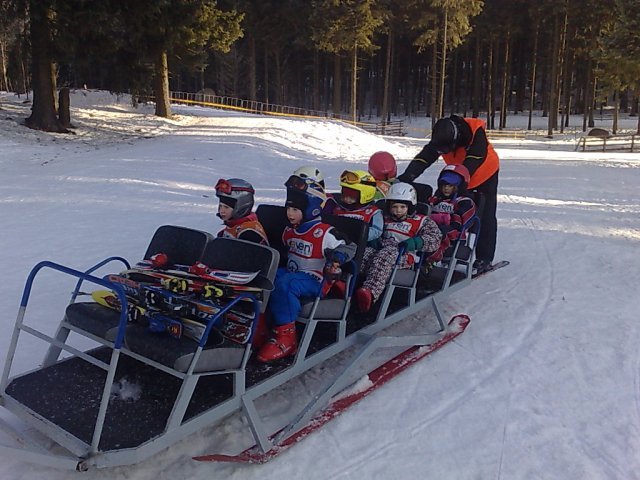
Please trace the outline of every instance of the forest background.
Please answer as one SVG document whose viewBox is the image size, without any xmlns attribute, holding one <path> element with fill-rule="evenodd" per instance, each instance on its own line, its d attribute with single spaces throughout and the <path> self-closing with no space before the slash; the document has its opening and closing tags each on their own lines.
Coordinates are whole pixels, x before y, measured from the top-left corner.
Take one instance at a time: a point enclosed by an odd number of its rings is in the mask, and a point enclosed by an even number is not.
<svg viewBox="0 0 640 480">
<path fill-rule="evenodd" d="M 25 125 L 42 130 L 65 132 L 70 126 L 68 89 L 87 87 L 132 94 L 133 100 L 154 100 L 156 116 L 171 117 L 170 91 L 201 92 L 308 109 L 353 119 L 376 118 L 386 121 L 398 116 L 427 115 L 432 122 L 449 113 L 486 118 L 489 129 L 506 129 L 508 113 L 541 111 L 548 119 L 548 134 L 564 129 L 570 114 L 583 114 L 583 131 L 594 125 L 594 111 L 612 111 L 612 131 L 616 134 L 619 111 L 638 116 L 640 93 L 640 0 L 551 0 L 221 0 L 101 0 L 0 0 L 0 90 L 32 94 L 32 113 Z"/>
</svg>

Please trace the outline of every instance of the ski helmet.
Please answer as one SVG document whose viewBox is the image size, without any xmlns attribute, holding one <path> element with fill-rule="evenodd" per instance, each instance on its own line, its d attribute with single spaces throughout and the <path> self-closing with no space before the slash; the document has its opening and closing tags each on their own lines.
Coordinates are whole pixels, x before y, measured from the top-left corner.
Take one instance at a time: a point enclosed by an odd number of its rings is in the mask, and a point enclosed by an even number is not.
<svg viewBox="0 0 640 480">
<path fill-rule="evenodd" d="M 297 176 L 301 178 L 308 178 L 313 180 L 322 186 L 323 190 L 325 187 L 324 177 L 320 169 L 310 166 L 302 166 L 293 172 L 293 175 Z"/>
<path fill-rule="evenodd" d="M 417 205 L 417 194 L 415 189 L 411 184 L 399 182 L 391 185 L 391 186 L 385 198 L 385 205 L 386 213 L 389 213 L 391 205 L 395 203 L 405 203 L 408 207 L 408 214 L 412 215 L 415 213 Z"/>
<path fill-rule="evenodd" d="M 307 177 L 303 178 L 296 175 L 292 175 L 285 184 L 287 191 L 287 197 L 285 205 L 288 207 L 296 208 L 302 211 L 303 215 L 303 223 L 320 217 L 323 208 L 327 198 L 323 188 L 319 183 L 312 179 Z"/>
<path fill-rule="evenodd" d="M 433 128 L 430 142 L 430 145 L 438 146 L 443 153 L 447 153 L 454 150 L 460 135 L 460 133 L 455 121 L 451 118 L 440 118 L 435 124 Z"/>
<path fill-rule="evenodd" d="M 456 186 L 460 192 L 460 190 L 466 190 L 468 184 L 470 180 L 470 175 L 468 169 L 463 165 L 446 165 L 440 173 L 438 179 L 438 184 L 445 183 Z"/>
<path fill-rule="evenodd" d="M 342 188 L 342 194 L 352 194 L 356 199 L 356 206 L 366 205 L 374 200 L 377 191 L 375 178 L 367 172 L 362 170 L 345 170 L 340 177 L 340 184 Z"/>
<path fill-rule="evenodd" d="M 385 151 L 379 151 L 370 156 L 368 163 L 368 172 L 377 180 L 389 180 L 395 178 L 397 175 L 396 159 L 389 153 Z"/>
<path fill-rule="evenodd" d="M 227 180 L 223 179 L 219 179 L 215 187 L 216 195 L 219 199 L 221 203 L 233 208 L 232 219 L 241 218 L 251 213 L 254 203 L 254 189 L 250 183 L 242 179 L 232 178 Z"/>
</svg>

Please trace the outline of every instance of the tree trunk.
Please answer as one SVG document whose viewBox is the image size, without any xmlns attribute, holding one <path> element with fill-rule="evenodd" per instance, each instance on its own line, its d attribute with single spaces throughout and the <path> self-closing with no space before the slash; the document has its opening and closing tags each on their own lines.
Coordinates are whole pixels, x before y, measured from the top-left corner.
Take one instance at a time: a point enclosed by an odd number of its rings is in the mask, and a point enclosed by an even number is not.
<svg viewBox="0 0 640 480">
<path fill-rule="evenodd" d="M 269 81 L 270 83 L 269 74 L 269 50 L 265 45 L 264 56 L 264 89 L 263 100 L 265 104 L 269 104 Z"/>
<path fill-rule="evenodd" d="M 618 91 L 614 92 L 614 108 L 613 117 L 612 130 L 612 134 L 617 134 L 618 128 L 619 107 L 620 105 L 620 95 Z"/>
<path fill-rule="evenodd" d="M 318 50 L 314 50 L 313 59 L 313 78 L 312 107 L 315 111 L 320 110 L 320 55 Z"/>
<path fill-rule="evenodd" d="M 591 87 L 592 77 L 593 73 L 592 68 L 592 61 L 589 57 L 587 64 L 587 73 L 584 86 L 584 99 L 583 120 L 582 131 L 586 132 L 589 115 L 593 101 L 591 97 L 592 88 Z"/>
<path fill-rule="evenodd" d="M 393 43 L 393 39 L 392 32 L 390 31 L 387 38 L 387 48 L 385 61 L 384 74 L 384 79 L 383 94 L 381 114 L 380 115 L 383 122 L 388 121 L 389 109 L 390 78 L 391 60 L 391 52 Z"/>
<path fill-rule="evenodd" d="M 490 39 L 489 43 L 487 65 L 487 125 L 488 129 L 493 129 L 494 126 L 493 121 L 493 65 L 493 39 Z"/>
<path fill-rule="evenodd" d="M 65 87 L 59 90 L 58 111 L 58 115 L 59 121 L 63 128 L 67 128 L 71 127 L 70 114 L 70 92 L 68 87 Z"/>
<path fill-rule="evenodd" d="M 248 61 L 249 77 L 249 99 L 254 102 L 257 100 L 257 82 L 256 59 L 256 46 L 255 37 L 251 35 L 248 42 L 249 46 L 249 57 Z"/>
<path fill-rule="evenodd" d="M 275 61 L 275 82 L 276 96 L 275 100 L 276 104 L 282 105 L 284 104 L 283 97 L 283 91 L 281 65 L 281 57 L 280 52 L 277 48 L 274 55 Z"/>
<path fill-rule="evenodd" d="M 530 101 L 528 123 L 528 130 L 532 130 L 532 114 L 535 107 L 536 87 L 537 56 L 540 23 L 538 18 L 536 18 L 536 24 L 534 34 L 534 40 L 532 60 L 531 73 Z"/>
<path fill-rule="evenodd" d="M 461 98 L 459 90 L 460 89 L 459 70 L 459 51 L 455 51 L 453 54 L 453 58 L 452 62 L 453 70 L 451 74 L 450 88 L 448 94 L 448 100 L 447 104 L 451 110 L 451 113 L 455 113 L 460 112 L 460 98 Z"/>
<path fill-rule="evenodd" d="M 3 35 L 0 41 L 0 61 L 2 65 L 2 77 L 3 83 L 0 89 L 4 89 L 6 91 L 11 91 L 7 75 L 7 65 L 6 63 L 7 59 L 5 45 L 5 36 Z"/>
<path fill-rule="evenodd" d="M 447 52 L 447 39 L 448 17 L 448 13 L 446 7 L 444 10 L 444 20 L 442 38 L 442 52 L 440 76 L 440 81 L 438 99 L 438 104 L 437 117 L 440 118 L 444 115 L 444 98 L 446 70 Z"/>
<path fill-rule="evenodd" d="M 33 96 L 32 113 L 25 121 L 25 125 L 31 128 L 53 132 L 68 132 L 60 123 L 57 117 L 55 101 L 55 92 L 56 88 L 55 71 L 51 52 L 52 42 L 51 20 L 53 15 L 50 1 L 43 1 L 31 0 L 29 5 L 31 22 L 30 31 L 32 50 L 32 78 Z"/>
<path fill-rule="evenodd" d="M 593 71 L 592 78 L 590 88 L 591 89 L 590 94 L 590 100 L 588 122 L 588 127 L 591 128 L 595 127 L 594 114 L 595 100 L 596 96 L 597 82 L 597 77 Z"/>
<path fill-rule="evenodd" d="M 433 128 L 434 124 L 439 119 L 438 114 L 439 108 L 437 104 L 437 84 L 438 78 L 437 69 L 438 61 L 437 63 L 438 51 L 438 42 L 434 42 L 433 49 L 433 53 L 431 69 L 431 103 L 430 107 L 431 121 L 431 127 Z"/>
<path fill-rule="evenodd" d="M 352 62 L 352 70 L 351 93 L 351 118 L 353 122 L 357 122 L 357 79 L 358 57 L 358 51 L 357 42 L 355 42 L 353 51 Z"/>
<path fill-rule="evenodd" d="M 507 101 L 510 89 L 508 80 L 510 72 L 509 65 L 510 61 L 510 29 L 507 27 L 505 42 L 504 63 L 503 67 L 502 90 L 502 95 L 500 117 L 499 130 L 506 128 L 507 107 L 508 103 Z"/>
<path fill-rule="evenodd" d="M 554 18 L 553 40 L 551 48 L 551 72 L 549 86 L 549 106 L 548 129 L 547 136 L 551 139 L 553 136 L 553 131 L 557 126 L 557 107 L 558 103 L 557 94 L 557 88 L 560 53 L 560 28 L 557 14 Z"/>
<path fill-rule="evenodd" d="M 479 117 L 479 112 L 481 101 L 480 102 L 481 90 L 482 71 L 481 56 L 481 44 L 480 35 L 477 35 L 475 49 L 475 58 L 473 66 L 473 95 L 472 114 L 473 118 Z"/>
<path fill-rule="evenodd" d="M 169 94 L 169 84 L 168 77 L 169 73 L 168 66 L 167 54 L 166 50 L 161 50 L 156 53 L 156 59 L 154 67 L 154 86 L 155 108 L 155 115 L 164 118 L 171 118 L 172 114 L 171 110 Z"/>
<path fill-rule="evenodd" d="M 334 116 L 339 116 L 341 112 L 341 105 L 342 101 L 341 94 L 341 62 L 339 54 L 335 54 L 334 59 L 333 91 L 333 110 Z"/>
</svg>

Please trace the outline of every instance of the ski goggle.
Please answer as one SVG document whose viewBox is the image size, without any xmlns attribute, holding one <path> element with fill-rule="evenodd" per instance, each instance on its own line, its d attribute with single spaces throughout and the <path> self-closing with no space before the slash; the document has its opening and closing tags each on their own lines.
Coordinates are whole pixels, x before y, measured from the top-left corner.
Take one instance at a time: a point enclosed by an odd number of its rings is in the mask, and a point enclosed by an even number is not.
<svg viewBox="0 0 640 480">
<path fill-rule="evenodd" d="M 285 183 L 285 187 L 288 188 L 301 191 L 306 191 L 310 185 L 317 184 L 313 179 L 307 178 L 303 178 L 296 175 L 291 175 Z"/>
<path fill-rule="evenodd" d="M 351 185 L 358 184 L 363 184 L 367 185 L 376 186 L 376 182 L 372 178 L 370 179 L 366 177 L 362 177 L 353 171 L 345 170 L 340 176 L 340 182 Z"/>
<path fill-rule="evenodd" d="M 255 193 L 253 188 L 244 187 L 236 186 L 232 185 L 228 180 L 223 179 L 219 179 L 215 187 L 216 192 L 221 194 L 230 195 L 234 191 L 244 191 L 252 193 Z"/>
</svg>

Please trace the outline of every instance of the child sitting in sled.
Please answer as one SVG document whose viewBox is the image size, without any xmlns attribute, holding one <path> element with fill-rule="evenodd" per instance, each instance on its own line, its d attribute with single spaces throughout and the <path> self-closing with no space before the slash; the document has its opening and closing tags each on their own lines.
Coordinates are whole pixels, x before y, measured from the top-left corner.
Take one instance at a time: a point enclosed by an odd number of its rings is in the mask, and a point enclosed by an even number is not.
<svg viewBox="0 0 640 480">
<path fill-rule="evenodd" d="M 227 180 L 219 179 L 215 187 L 216 195 L 219 199 L 219 203 L 217 216 L 223 220 L 224 228 L 217 233 L 217 237 L 236 238 L 268 246 L 267 236 L 263 227 L 256 216 L 252 211 L 254 203 L 254 189 L 250 183 L 242 179 L 232 178 Z"/>
<path fill-rule="evenodd" d="M 401 247 L 405 248 L 399 263 L 398 268 L 411 268 L 418 260 L 417 252 L 433 252 L 437 250 L 440 244 L 442 235 L 436 223 L 427 216 L 416 212 L 417 204 L 417 195 L 413 186 L 405 183 L 393 183 L 387 194 L 384 209 L 384 228 L 382 236 L 376 248 L 366 247 L 363 262 L 365 277 L 363 285 L 356 290 L 355 297 L 357 307 L 362 312 L 367 312 L 378 299 L 386 286 L 394 267 Z"/>
<path fill-rule="evenodd" d="M 374 200 L 377 193 L 376 181 L 369 173 L 362 170 L 345 170 L 340 177 L 341 193 L 333 197 L 330 213 L 357 219 L 367 223 L 369 227 L 368 232 L 367 245 L 374 246 L 382 234 L 384 221 L 382 211 L 376 204 Z M 331 289 L 331 295 L 340 298 L 345 298 L 346 286 L 345 281 L 337 280 Z M 326 206 L 323 213 L 327 213 L 329 209 Z"/>
<path fill-rule="evenodd" d="M 454 241 L 458 239 L 464 226 L 476 213 L 476 206 L 473 200 L 468 196 L 467 187 L 470 176 L 466 167 L 462 165 L 448 165 L 439 173 L 437 190 L 433 196 L 428 199 L 431 207 L 431 217 L 438 225 L 443 235 L 442 241 L 439 248 L 427 260 L 430 264 L 441 260 L 445 251 Z"/>
<path fill-rule="evenodd" d="M 384 222 L 383 217 L 382 210 L 376 206 L 375 199 L 377 191 L 376 180 L 368 173 L 362 170 L 345 170 L 340 177 L 341 192 L 339 196 L 334 197 L 335 205 L 331 213 L 335 215 L 345 216 L 358 219 L 368 224 L 369 228 L 368 233 L 367 244 L 373 244 L 382 234 Z"/>
<path fill-rule="evenodd" d="M 258 361 L 269 362 L 295 354 L 297 349 L 297 341 L 295 323 L 301 308 L 301 297 L 315 297 L 320 294 L 325 273 L 331 274 L 341 265 L 351 260 L 355 254 L 357 246 L 349 242 L 330 225 L 322 222 L 321 217 L 322 209 L 326 200 L 326 195 L 321 184 L 311 178 L 292 175 L 285 184 L 287 188 L 286 213 L 290 225 L 284 229 L 282 241 L 288 248 L 287 267 L 278 269 L 268 307 L 273 325 L 272 336 L 258 352 Z"/>
</svg>

